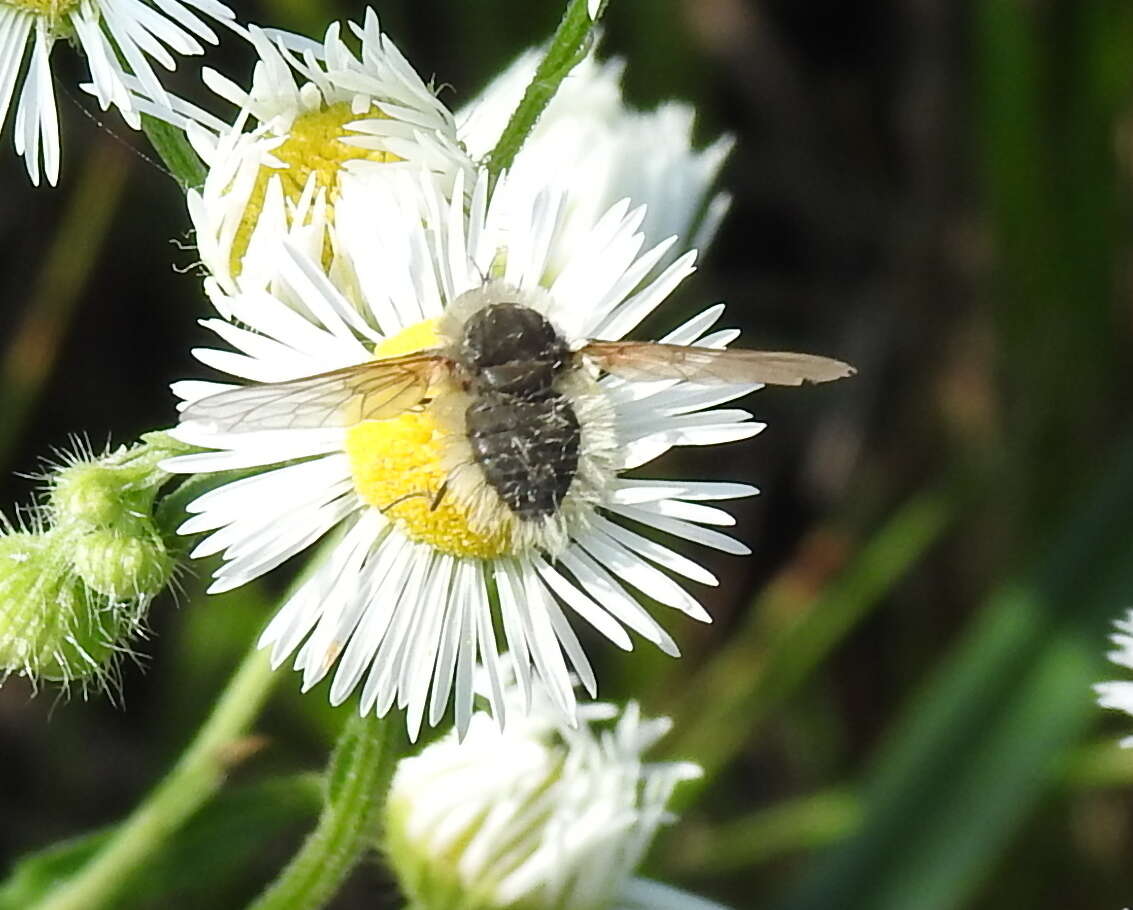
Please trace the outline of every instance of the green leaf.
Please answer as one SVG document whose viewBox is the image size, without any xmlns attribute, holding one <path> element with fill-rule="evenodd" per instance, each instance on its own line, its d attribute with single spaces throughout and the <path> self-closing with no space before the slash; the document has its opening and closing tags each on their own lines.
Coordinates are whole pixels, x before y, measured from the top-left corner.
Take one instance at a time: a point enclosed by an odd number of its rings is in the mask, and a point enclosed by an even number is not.
<svg viewBox="0 0 1133 910">
<path fill-rule="evenodd" d="M 203 185 L 207 171 L 200 158 L 188 141 L 183 131 L 165 122 L 147 115 L 142 115 L 142 128 L 152 145 L 164 164 L 183 189 L 195 188 Z"/>
<path fill-rule="evenodd" d="M 47 894 L 57 882 L 77 872 L 108 841 L 114 829 L 106 829 L 54 844 L 17 862 L 8 878 L 0 887 L 0 910 L 22 910 Z"/>
</svg>

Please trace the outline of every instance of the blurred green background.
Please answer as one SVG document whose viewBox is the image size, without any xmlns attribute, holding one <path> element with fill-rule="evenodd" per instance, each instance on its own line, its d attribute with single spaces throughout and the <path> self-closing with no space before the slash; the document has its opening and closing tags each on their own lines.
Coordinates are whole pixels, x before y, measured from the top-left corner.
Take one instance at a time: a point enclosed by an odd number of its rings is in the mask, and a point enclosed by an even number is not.
<svg viewBox="0 0 1133 910">
<path fill-rule="evenodd" d="M 736 202 L 714 249 L 662 322 L 721 298 L 749 344 L 834 354 L 858 365 L 857 379 L 823 388 L 761 391 L 750 403 L 769 431 L 723 451 L 678 453 L 648 468 L 653 474 L 750 480 L 766 492 L 735 509 L 752 558 L 697 553 L 724 581 L 702 597 L 717 622 L 702 628 L 675 614 L 663 617 L 686 654 L 677 662 L 644 648 L 630 656 L 588 639 L 607 698 L 639 697 L 678 724 L 664 751 L 705 765 L 705 781 L 684 791 L 685 818 L 656 844 L 648 873 L 742 908 L 887 910 L 1119 907 L 1133 901 L 1133 756 L 1115 746 L 1133 723 L 1095 708 L 1090 684 L 1121 673 L 1104 663 L 1106 624 L 1133 603 L 1133 470 L 1130 169 L 1133 164 L 1133 5 L 1123 0 L 893 0 L 889 3 L 800 0 L 611 0 L 603 52 L 628 57 L 627 95 L 641 107 L 675 96 L 698 106 L 702 142 L 728 130 L 739 139 L 723 180 Z M 64 175 L 58 190 L 32 190 L 5 134 L 0 169 L 0 503 L 27 502 L 41 459 L 75 432 L 119 444 L 173 420 L 168 381 L 205 373 L 188 355 L 205 311 L 183 204 L 138 139 L 72 89 L 79 69 L 58 52 L 56 76 L 64 134 Z M 10 679 L 0 691 L 0 870 L 59 839 L 113 823 L 144 795 L 190 737 L 288 579 L 284 569 L 259 587 L 204 600 L 198 575 L 183 575 L 181 596 L 158 601 L 139 665 L 126 666 L 117 700 L 64 698 Z M 318 810 L 317 770 L 343 718 L 285 674 L 261 722 L 259 750 L 235 769 L 219 802 L 196 818 L 122 906 L 238 908 L 289 855 Z M 562 6 L 550 0 L 382 0 L 382 24 L 423 75 L 450 86 L 443 98 L 458 108 L 520 50 L 550 35 Z M 313 34 L 362 7 L 342 0 L 268 0 L 239 5 L 244 18 Z M 394 906 L 393 885 L 372 862 L 356 875 L 335 908 Z M 249 69 L 235 42 L 213 62 L 234 75 Z"/>
</svg>

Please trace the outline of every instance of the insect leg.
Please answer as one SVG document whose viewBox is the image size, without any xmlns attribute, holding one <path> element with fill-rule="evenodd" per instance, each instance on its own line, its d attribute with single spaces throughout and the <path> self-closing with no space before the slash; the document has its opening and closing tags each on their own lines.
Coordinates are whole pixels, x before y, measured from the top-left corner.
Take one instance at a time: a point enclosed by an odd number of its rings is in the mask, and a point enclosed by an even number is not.
<svg viewBox="0 0 1133 910">
<path fill-rule="evenodd" d="M 447 491 L 448 483 L 447 478 L 439 488 L 432 500 L 430 511 L 435 511 L 440 505 Z"/>
<path fill-rule="evenodd" d="M 428 497 L 429 494 L 423 491 L 415 491 L 403 495 L 379 508 L 381 512 L 385 513 L 402 503 L 410 499 L 418 497 Z"/>
<path fill-rule="evenodd" d="M 431 498 L 430 511 L 435 511 L 440 505 L 447 491 L 448 484 L 447 479 L 432 497 L 427 491 L 416 491 L 405 494 L 379 508 L 384 514 L 403 502 L 416 497 Z"/>
</svg>

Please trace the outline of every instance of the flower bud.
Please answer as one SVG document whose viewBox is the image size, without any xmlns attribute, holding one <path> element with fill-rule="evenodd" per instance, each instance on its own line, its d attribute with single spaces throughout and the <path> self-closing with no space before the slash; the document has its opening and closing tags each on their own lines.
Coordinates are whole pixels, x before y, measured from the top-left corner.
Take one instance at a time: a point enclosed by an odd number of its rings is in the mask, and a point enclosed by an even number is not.
<svg viewBox="0 0 1133 910">
<path fill-rule="evenodd" d="M 70 568 L 66 542 L 55 534 L 20 531 L 0 535 L 0 670 L 63 682 L 99 678 L 116 649 L 116 644 L 131 627 L 128 613 L 90 591 Z"/>
<path fill-rule="evenodd" d="M 53 534 L 66 538 L 67 556 L 76 575 L 94 592 L 116 601 L 134 600 L 145 601 L 157 594 L 169 580 L 174 564 L 158 531 L 152 514 L 155 494 L 169 475 L 159 467 L 161 460 L 184 447 L 161 432 L 145 435 L 142 444 L 94 455 L 88 451 L 78 453 L 49 475 L 48 513 L 53 523 Z"/>
<path fill-rule="evenodd" d="M 49 500 L 50 510 L 56 524 L 65 525 L 73 523 L 86 527 L 109 527 L 128 520 L 147 509 L 150 496 L 146 490 L 134 489 L 132 472 L 96 461 L 79 461 L 60 469 L 53 477 Z"/>
<path fill-rule="evenodd" d="M 502 732 L 487 713 L 476 713 L 462 744 L 454 733 L 399 763 L 386 804 L 385 849 L 410 905 L 428 910 L 618 910 L 639 905 L 637 894 L 665 895 L 664 907 L 705 909 L 716 906 L 665 886 L 632 878 L 658 827 L 669 818 L 664 807 L 677 783 L 699 775 L 699 768 L 688 763 L 644 764 L 641 756 L 670 726 L 666 719 L 644 720 L 633 703 L 620 714 L 610 705 L 585 705 L 578 730 L 560 726 L 554 709 L 546 699 L 536 702 L 527 718 L 512 717 Z M 523 700 L 514 692 L 508 699 L 514 712 L 524 712 Z M 616 716 L 613 727 L 600 728 Z"/>
<path fill-rule="evenodd" d="M 118 529 L 104 528 L 87 533 L 75 539 L 72 561 L 76 573 L 89 588 L 114 600 L 147 599 L 157 594 L 169 580 L 174 565 L 159 535 L 139 521 L 130 533 Z"/>
<path fill-rule="evenodd" d="M 160 467 L 165 458 L 184 451 L 184 445 L 161 432 L 144 435 L 140 444 L 94 455 L 86 445 L 43 477 L 48 485 L 45 508 L 35 511 L 30 528 L 13 529 L 0 518 L 0 681 L 7 672 L 58 681 L 105 682 L 114 657 L 139 630 L 147 604 L 170 580 L 174 567 L 153 515 L 154 497 L 170 475 Z"/>
</svg>

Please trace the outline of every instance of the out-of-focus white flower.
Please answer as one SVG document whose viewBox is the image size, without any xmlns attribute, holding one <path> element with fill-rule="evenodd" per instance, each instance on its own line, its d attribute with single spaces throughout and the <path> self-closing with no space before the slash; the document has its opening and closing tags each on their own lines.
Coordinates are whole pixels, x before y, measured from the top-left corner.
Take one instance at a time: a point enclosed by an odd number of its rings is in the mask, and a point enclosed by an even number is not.
<svg viewBox="0 0 1133 910">
<path fill-rule="evenodd" d="M 450 190 L 456 172 L 471 169 L 471 162 L 456 143 L 454 118 L 381 30 L 376 14 L 367 9 L 364 25 L 347 24 L 361 44 L 358 56 L 345 44 L 338 23 L 330 25 L 322 43 L 283 32 L 251 29 L 251 39 L 260 57 L 247 91 L 213 70 L 204 70 L 208 86 L 240 109 L 232 124 L 217 131 L 204 129 L 189 116 L 176 123 L 186 128 L 209 168 L 204 187 L 190 192 L 188 200 L 201 260 L 222 293 L 266 288 L 274 281 L 282 244 L 287 241 L 306 250 L 333 270 L 335 243 L 332 227 L 342 174 L 406 169 L 430 171 L 442 187 Z"/>
<path fill-rule="evenodd" d="M 1129 610 L 1123 619 L 1116 620 L 1114 624 L 1116 630 L 1109 638 L 1116 648 L 1107 654 L 1110 661 L 1119 666 L 1128 669 L 1133 669 L 1133 610 Z M 1095 685 L 1099 705 L 1105 708 L 1117 709 L 1133 717 L 1133 681 L 1110 681 Z M 1133 747 L 1133 736 L 1126 736 L 1120 742 L 1121 746 L 1127 748 Z"/>
<path fill-rule="evenodd" d="M 755 493 L 745 484 L 637 479 L 623 474 L 679 445 L 710 445 L 748 438 L 763 429 L 743 410 L 719 406 L 759 386 L 729 382 L 709 386 L 682 379 L 635 381 L 604 374 L 582 361 L 561 378 L 535 418 L 491 432 L 497 463 L 516 465 L 490 479 L 470 446 L 469 389 L 426 354 L 423 362 L 357 385 L 357 374 L 332 372 L 383 357 L 441 348 L 451 352 L 471 316 L 498 304 L 538 316 L 561 343 L 575 351 L 590 339 L 622 340 L 693 271 L 694 253 L 687 253 L 650 279 L 672 240 L 643 251 L 642 210 L 618 202 L 593 223 L 555 274 L 547 267 L 565 201 L 553 190 L 533 194 L 502 177 L 491 196 L 482 173 L 465 201 L 462 172 L 451 199 L 428 177 L 400 180 L 345 174 L 335 234 L 357 296 L 340 293 L 312 259 L 288 246 L 280 262 L 286 302 L 259 289 L 217 301 L 244 326 L 213 319 L 205 324 L 236 350 L 199 350 L 199 359 L 241 381 L 297 385 L 243 387 L 189 381 L 174 387 L 186 407 L 178 438 L 215 451 L 173 459 L 166 467 L 188 473 L 276 466 L 210 492 L 191 504 L 183 533 L 210 532 L 194 555 L 226 554 L 213 590 L 233 589 L 281 564 L 339 524 L 345 530 L 341 542 L 270 624 L 262 640 L 277 666 L 293 655 L 309 689 L 337 666 L 329 697 L 338 704 L 361 686 L 361 710 L 385 714 L 394 703 L 407 707 L 411 733 L 442 718 L 455 684 L 457 725 L 465 730 L 472 712 L 471 669 L 477 658 L 492 672 L 498 663 L 495 622 L 501 622 L 523 689 L 545 688 L 564 717 L 573 719 L 576 705 L 566 661 L 593 694 L 597 682 L 564 607 L 628 651 L 628 627 L 672 655 L 677 645 L 639 602 L 643 596 L 706 622 L 706 610 L 672 575 L 713 586 L 717 579 L 696 562 L 626 525 L 636 523 L 733 554 L 748 548 L 709 526 L 734 524 L 729 514 L 707 503 Z M 714 305 L 663 337 L 668 344 L 724 348 L 739 332 L 712 330 L 724 309 Z M 548 424 L 557 435 L 531 436 Z"/>
<path fill-rule="evenodd" d="M 590 704 L 581 709 L 579 728 L 565 727 L 553 707 L 539 696 L 524 717 L 501 730 L 487 713 L 477 712 L 462 743 L 455 731 L 398 765 L 386 804 L 385 850 L 412 906 L 437 910 L 646 910 L 720 910 L 719 906 L 655 882 L 633 878 L 659 827 L 674 820 L 665 807 L 678 783 L 700 776 L 700 768 L 690 763 L 646 764 L 643 754 L 670 729 L 669 719 L 643 719 L 635 702 L 620 713 L 610 704 Z M 504 693 L 516 714 L 523 715 L 523 693 L 511 684 Z"/>
<path fill-rule="evenodd" d="M 18 85 L 28 47 L 32 49 L 15 111 L 14 138 L 17 153 L 23 156 L 32 182 L 38 186 L 42 174 L 53 186 L 58 180 L 61 156 L 58 120 L 50 63 L 52 48 L 59 38 L 73 40 L 87 58 L 91 82 L 83 87 L 96 96 L 103 110 L 116 105 L 131 128 L 140 128 L 140 113 L 156 113 L 168 117 L 177 112 L 208 120 L 208 115 L 167 95 L 150 62 L 171 70 L 177 65 L 174 55 L 202 55 L 202 41 L 215 44 L 218 36 L 197 14 L 202 13 L 235 29 L 232 10 L 215 0 L 66 0 L 0 0 L 0 129 Z"/>
<path fill-rule="evenodd" d="M 691 105 L 670 101 L 649 112 L 632 110 L 624 103 L 620 85 L 624 63 L 617 59 L 599 63 L 591 53 L 568 75 L 518 154 L 509 174 L 512 183 L 534 187 L 549 183 L 568 191 L 564 225 L 555 238 L 558 245 L 551 253 L 551 269 L 557 268 L 585 230 L 610 206 L 624 197 L 648 208 L 641 230 L 650 245 L 675 235 L 682 239 L 658 265 L 663 266 L 688 248 L 706 249 L 730 204 L 729 194 L 711 190 L 734 141 L 725 135 L 703 149 L 694 149 L 692 139 L 695 115 Z M 459 135 L 474 159 L 485 156 L 492 148 L 535 73 L 542 52 L 530 49 L 494 80 L 480 96 L 457 114 Z"/>
</svg>

